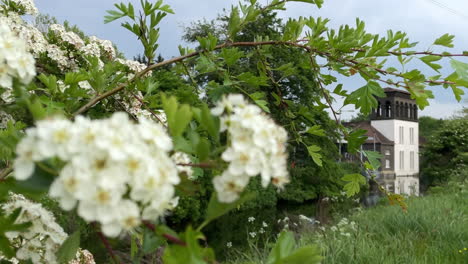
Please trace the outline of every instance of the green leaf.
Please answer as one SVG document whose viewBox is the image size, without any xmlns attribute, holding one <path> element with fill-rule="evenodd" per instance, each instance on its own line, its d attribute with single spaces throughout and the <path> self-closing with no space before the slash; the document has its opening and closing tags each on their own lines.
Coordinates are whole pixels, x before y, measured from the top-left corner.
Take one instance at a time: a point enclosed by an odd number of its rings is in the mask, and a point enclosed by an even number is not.
<svg viewBox="0 0 468 264">
<path fill-rule="evenodd" d="M 318 8 L 321 8 L 324 2 L 324 0 L 290 0 L 288 1 L 295 2 L 300 2 L 309 3 L 317 5 Z"/>
<path fill-rule="evenodd" d="M 344 187 L 344 191 L 345 190 L 348 197 L 351 197 L 356 194 L 360 191 L 360 186 L 366 184 L 366 179 L 363 175 L 356 173 L 354 174 L 348 174 L 341 178 L 343 181 L 348 182 Z"/>
<path fill-rule="evenodd" d="M 442 66 L 441 65 L 433 63 L 433 62 L 438 61 L 443 57 L 438 56 L 430 55 L 427 56 L 421 57 L 420 60 L 433 69 L 438 72 L 440 71 L 438 70 L 442 68 Z"/>
<path fill-rule="evenodd" d="M 246 192 L 248 193 L 243 193 L 239 199 L 232 203 L 225 203 L 219 202 L 216 191 L 215 193 L 214 191 L 209 202 L 206 213 L 205 220 L 200 226 L 197 230 L 200 230 L 210 222 L 236 208 L 242 204 L 246 202 L 255 198 L 255 193 Z"/>
<path fill-rule="evenodd" d="M 294 235 L 292 232 L 288 231 L 283 231 L 279 236 L 277 241 L 270 253 L 267 260 L 267 264 L 269 264 L 284 263 L 280 261 L 286 257 L 290 255 L 293 251 L 295 247 L 296 243 L 295 240 Z"/>
<path fill-rule="evenodd" d="M 318 166 L 322 167 L 322 155 L 318 153 L 321 149 L 320 147 L 315 145 L 310 145 L 312 146 L 308 146 L 307 149 L 310 156 L 313 160 Z"/>
<path fill-rule="evenodd" d="M 74 259 L 79 248 L 80 242 L 80 231 L 76 231 L 64 241 L 57 253 L 57 259 L 59 263 L 67 263 L 73 259 Z"/>
<path fill-rule="evenodd" d="M 237 33 L 239 32 L 240 28 L 241 21 L 238 7 L 232 7 L 231 13 L 229 18 L 228 27 L 228 34 L 230 38 L 230 39 L 234 39 Z"/>
<path fill-rule="evenodd" d="M 239 50 L 238 48 L 229 48 L 227 49 L 222 49 L 221 53 L 220 51 L 220 55 L 224 60 L 225 62 L 228 67 L 232 66 L 236 64 L 238 60 L 244 56 L 244 52 Z"/>
<path fill-rule="evenodd" d="M 325 130 L 322 129 L 320 125 L 315 125 L 311 127 L 305 132 L 312 135 L 323 137 L 324 135 L 325 137 Z"/>
<path fill-rule="evenodd" d="M 163 245 L 164 245 L 165 241 L 158 236 L 156 236 L 154 232 L 150 230 L 145 229 L 144 233 L 143 234 L 143 241 L 142 250 L 143 254 L 148 254 L 156 251 L 157 248 Z"/>
<path fill-rule="evenodd" d="M 284 258 L 281 263 L 288 264 L 320 264 L 322 259 L 320 250 L 315 246 L 305 246 L 295 251 L 290 255 Z"/>
<path fill-rule="evenodd" d="M 378 100 L 374 97 L 385 97 L 386 95 L 384 91 L 378 83 L 374 81 L 369 81 L 366 85 L 358 89 L 350 94 L 345 100 L 344 104 L 355 104 L 356 109 L 360 108 L 361 113 L 366 115 L 370 113 L 372 109 L 378 107 Z"/>
<path fill-rule="evenodd" d="M 379 153 L 380 152 L 372 151 L 363 151 L 364 156 L 367 157 L 367 158 L 373 169 L 373 170 L 377 170 L 380 168 L 381 164 L 380 159 L 384 156 Z"/>
<path fill-rule="evenodd" d="M 163 263 L 168 264 L 179 264 L 183 263 L 198 264 L 214 263 L 215 258 L 214 251 L 210 248 L 205 247 L 201 247 L 198 241 L 201 240 L 207 240 L 200 231 L 194 230 L 189 226 L 183 235 L 184 238 L 185 246 L 179 245 L 169 245 L 165 248 L 163 258 Z"/>
<path fill-rule="evenodd" d="M 113 10 L 108 10 L 107 13 L 109 14 L 104 17 L 104 23 L 106 24 L 118 19 L 119 19 L 125 16 L 127 14 L 123 13 Z"/>
<path fill-rule="evenodd" d="M 468 82 L 468 64 L 454 59 L 450 59 L 452 60 L 450 62 L 452 67 L 458 75 L 458 77 L 462 79 L 464 81 Z"/>
<path fill-rule="evenodd" d="M 445 34 L 439 38 L 435 40 L 433 44 L 447 47 L 452 48 L 454 47 L 453 43 L 454 35 L 451 35 L 447 33 Z"/>
<path fill-rule="evenodd" d="M 455 85 L 450 85 L 450 87 L 451 87 L 457 101 L 460 102 L 462 98 L 462 95 L 466 94 L 465 93 L 463 89 L 459 88 Z"/>
<path fill-rule="evenodd" d="M 359 149 L 361 145 L 365 142 L 367 138 L 365 135 L 367 132 L 367 131 L 362 129 L 358 129 L 348 134 L 349 135 L 345 138 L 348 142 L 348 152 L 352 154 L 356 153 Z"/>
<path fill-rule="evenodd" d="M 181 105 L 179 108 L 176 98 L 172 96 L 168 99 L 164 94 L 162 98 L 163 107 L 167 117 L 167 122 L 172 136 L 177 137 L 181 136 L 185 130 L 192 119 L 193 114 L 190 108 L 190 106 L 186 105 Z"/>
</svg>

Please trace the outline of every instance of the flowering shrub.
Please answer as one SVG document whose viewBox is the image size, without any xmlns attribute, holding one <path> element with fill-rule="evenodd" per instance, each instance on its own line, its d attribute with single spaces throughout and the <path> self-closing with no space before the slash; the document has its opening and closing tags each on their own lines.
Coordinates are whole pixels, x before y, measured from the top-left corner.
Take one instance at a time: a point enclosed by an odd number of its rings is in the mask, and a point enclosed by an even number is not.
<svg viewBox="0 0 468 264">
<path fill-rule="evenodd" d="M 118 4 L 105 18 L 106 24 L 115 20 L 125 20 L 122 25 L 138 37 L 144 49 L 144 57 L 137 61 L 125 59 L 110 41 L 87 36 L 66 25 L 48 23 L 40 30 L 22 19 L 22 15 L 34 15 L 38 12 L 32 0 L 0 0 L 0 166 L 0 213 L 0 249 L 6 259 L 30 260 L 34 263 L 66 263 L 76 258 L 79 247 L 80 230 L 68 237 L 47 212 L 21 198 L 9 201 L 8 192 L 14 191 L 36 200 L 46 194 L 57 200 L 64 211 L 74 210 L 96 230 L 110 258 L 117 264 L 122 256 L 115 253 L 108 238 L 130 242 L 129 262 L 139 263 L 153 253 L 165 263 L 216 263 L 213 249 L 200 244 L 205 237 L 201 231 L 214 220 L 249 201 L 260 191 L 249 192 L 248 184 L 259 182 L 263 191 L 274 185 L 281 192 L 290 181 L 288 169 L 296 166 L 296 152 L 302 154 L 298 162 L 317 169 L 334 162 L 315 142 L 325 139 L 332 143 L 336 138 L 326 132 L 309 110 L 315 106 L 320 111 L 328 107 L 337 116 L 331 104 L 334 94 L 345 97 L 345 104 L 352 104 L 365 115 L 378 105 L 374 97 L 382 95 L 381 76 L 390 75 L 399 80 L 384 83 L 408 90 L 422 109 L 433 95 L 424 85 L 450 85 L 458 100 L 467 84 L 468 64 L 451 59 L 455 72 L 448 76 L 426 77 L 417 70 L 399 72 L 384 68 L 379 58 L 385 56 L 399 56 L 403 65 L 412 58 L 424 54 L 421 60 L 437 70 L 436 61 L 452 54 L 417 53 L 405 51 L 413 46 L 404 33 L 390 34 L 385 39 L 365 32 L 363 22 L 357 21 L 356 28 L 345 27 L 337 34 L 326 26 L 327 20 L 308 18 L 288 21 L 279 39 L 260 36 L 250 41 L 237 41 L 241 31 L 262 14 L 284 9 L 289 0 L 274 0 L 262 8 L 255 0 L 231 9 L 224 44 L 214 35 L 200 37 L 198 51 L 180 47 L 181 57 L 155 63 L 159 38 L 159 23 L 174 11 L 160 0 L 155 3 L 143 0 L 138 10 L 131 4 Z M 177 205 L 178 197 L 195 193 L 210 195 L 202 223 L 195 228 L 187 226 L 183 232 L 177 232 L 164 225 L 164 217 Z M 291 232 L 283 231 L 271 250 L 267 263 L 317 263 L 320 258 L 313 247 L 298 248 Z M 301 70 L 321 94 L 312 98 L 315 104 L 304 106 L 300 96 L 282 82 L 293 78 Z M 338 81 L 328 73 L 330 68 L 345 76 L 359 72 L 368 83 L 350 94 L 339 86 L 332 92 L 325 87 Z M 302 60 L 299 66 L 287 62 L 273 68 L 267 60 L 275 55 L 268 50 L 272 47 L 296 49 Z M 163 67 L 188 89 L 174 93 L 160 94 L 156 71 Z M 344 176 L 346 196 L 354 196 L 366 182 L 361 174 Z M 348 131 L 339 126 L 353 153 L 366 140 L 361 131 Z M 377 155 L 367 155 L 368 159 L 361 165 L 370 173 L 379 167 Z M 232 68 L 255 57 L 255 69 L 249 73 Z M 453 36 L 445 35 L 435 41 L 435 45 L 451 47 Z M 262 223 L 258 230 L 250 231 L 249 236 L 256 239 L 266 231 L 267 224 Z M 196 185 L 198 177 L 210 185 L 201 191 Z M 305 187 L 299 194 L 300 199 L 313 199 Z M 300 0 L 321 7 L 323 0 Z M 401 197 L 385 192 L 392 197 L 404 207 Z M 93 262 L 89 257 L 83 256 L 83 261 Z"/>
</svg>

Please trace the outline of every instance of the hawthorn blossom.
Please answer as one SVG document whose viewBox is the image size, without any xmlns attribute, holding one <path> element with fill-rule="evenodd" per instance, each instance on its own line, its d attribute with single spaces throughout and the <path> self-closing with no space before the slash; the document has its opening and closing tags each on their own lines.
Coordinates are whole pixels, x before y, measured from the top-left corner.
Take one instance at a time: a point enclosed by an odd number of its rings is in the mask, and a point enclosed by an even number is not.
<svg viewBox="0 0 468 264">
<path fill-rule="evenodd" d="M 22 14 L 34 15 L 38 14 L 38 11 L 35 5 L 33 0 L 10 0 L 19 6 L 22 10 L 23 11 Z"/>
<path fill-rule="evenodd" d="M 60 206 L 65 210 L 77 209 L 78 215 L 88 222 L 100 222 L 104 234 L 114 237 L 125 231 L 129 231 L 135 228 L 144 220 L 156 220 L 178 204 L 174 186 L 180 182 L 176 165 L 169 155 L 173 145 L 171 140 L 163 126 L 150 120 L 143 119 L 137 124 L 132 122 L 125 113 L 115 113 L 109 119 L 93 120 L 78 116 L 74 122 L 58 118 L 37 121 L 36 127 L 26 129 L 26 135 L 17 146 L 17 157 L 14 163 L 14 176 L 20 180 L 28 179 L 33 172 L 36 164 L 55 157 L 65 163 L 49 190 L 49 195 L 58 199 Z"/>
<path fill-rule="evenodd" d="M 31 259 L 33 263 L 58 263 L 55 256 L 57 251 L 68 236 L 56 222 L 53 215 L 39 204 L 31 202 L 21 195 L 10 193 L 10 198 L 8 202 L 2 205 L 2 209 L 6 212 L 7 215 L 12 214 L 16 209 L 21 208 L 22 210 L 16 221 L 17 224 L 28 222 L 32 223 L 31 227 L 22 232 L 14 231 L 7 232 L 6 236 L 17 250 L 16 257 L 19 260 L 26 260 Z"/>
<path fill-rule="evenodd" d="M 8 103 L 12 101 L 11 96 L 11 92 L 13 80 L 16 79 L 27 85 L 36 74 L 35 63 L 34 57 L 28 52 L 25 41 L 17 37 L 8 25 L 8 18 L 0 16 L 0 87 L 6 88 L 6 92 L 0 94 L 0 98 L 4 101 Z"/>
<path fill-rule="evenodd" d="M 220 116 L 221 124 L 221 131 L 226 131 L 230 140 L 228 147 L 222 154 L 222 159 L 228 163 L 228 167 L 221 175 L 214 178 L 213 182 L 218 195 L 218 199 L 222 202 L 229 203 L 237 200 L 242 192 L 249 182 L 250 178 L 260 175 L 262 186 L 267 187 L 270 182 L 280 189 L 289 182 L 289 178 L 287 168 L 287 156 L 286 148 L 287 134 L 285 129 L 275 124 L 273 120 L 266 116 L 258 106 L 250 104 L 244 99 L 242 95 L 235 94 L 231 94 L 222 98 L 215 107 L 210 110 L 213 115 Z"/>
</svg>

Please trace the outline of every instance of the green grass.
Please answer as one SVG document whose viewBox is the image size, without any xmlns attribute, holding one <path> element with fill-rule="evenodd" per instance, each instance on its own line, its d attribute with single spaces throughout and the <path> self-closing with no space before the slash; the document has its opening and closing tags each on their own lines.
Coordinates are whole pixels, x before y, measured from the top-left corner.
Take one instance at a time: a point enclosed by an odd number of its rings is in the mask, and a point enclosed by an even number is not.
<svg viewBox="0 0 468 264">
<path fill-rule="evenodd" d="M 408 200 L 408 210 L 405 214 L 399 206 L 380 206 L 359 212 L 349 217 L 349 223 L 353 220 L 356 224 L 355 230 L 348 224 L 335 225 L 339 229 L 333 232 L 331 227 L 326 227 L 324 231 L 318 229 L 314 231 L 300 232 L 301 236 L 300 241 L 302 245 L 314 244 L 320 247 L 324 258 L 322 263 L 380 263 L 413 263 L 417 264 L 460 263 L 468 263 L 468 251 L 462 250 L 468 247 L 468 192 L 465 187 L 456 192 L 445 194 L 434 194 L 426 197 L 412 198 Z M 224 263 L 263 263 L 265 254 L 262 254 L 262 250 L 256 249 L 238 255 L 234 254 Z M 345 234 L 349 232 L 349 237 Z"/>
</svg>

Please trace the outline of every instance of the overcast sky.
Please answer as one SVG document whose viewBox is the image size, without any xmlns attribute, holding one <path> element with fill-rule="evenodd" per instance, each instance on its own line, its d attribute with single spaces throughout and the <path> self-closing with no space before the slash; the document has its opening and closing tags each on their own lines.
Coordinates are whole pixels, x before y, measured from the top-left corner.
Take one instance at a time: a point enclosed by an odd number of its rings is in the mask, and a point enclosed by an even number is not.
<svg viewBox="0 0 468 264">
<path fill-rule="evenodd" d="M 357 16 L 366 22 L 367 30 L 372 33 L 384 33 L 389 29 L 396 31 L 400 30 L 408 33 L 410 40 L 420 42 L 419 50 L 424 50 L 430 47 L 434 39 L 446 33 L 455 34 L 455 48 L 452 52 L 460 52 L 468 49 L 468 0 L 395 0 L 389 1 L 367 0 L 326 0 L 321 10 L 310 4 L 294 2 L 287 4 L 288 10 L 279 14 L 282 18 L 304 16 L 319 16 L 331 19 L 330 26 L 336 28 L 343 24 L 354 24 Z M 112 9 L 114 3 L 121 2 L 114 0 L 34 0 L 40 12 L 54 16 L 61 22 L 67 20 L 77 25 L 88 35 L 95 35 L 101 38 L 113 41 L 128 58 L 143 52 L 135 37 L 122 28 L 119 22 L 104 24 L 103 19 L 106 10 Z M 229 9 L 231 5 L 239 2 L 231 0 L 165 0 L 173 8 L 176 14 L 166 17 L 161 26 L 160 48 L 159 52 L 166 58 L 177 56 L 178 52 L 177 46 L 181 43 L 181 37 L 184 27 L 195 21 L 205 18 L 209 20 L 215 18 L 224 8 Z M 461 103 L 457 103 L 450 90 L 444 90 L 441 86 L 433 89 L 437 100 L 432 102 L 430 107 L 423 110 L 421 114 L 442 118 L 451 116 L 454 112 L 468 105 L 468 94 Z M 364 83 L 357 79 L 343 80 L 345 88 L 350 91 L 357 88 Z M 436 75 L 425 65 L 414 64 L 426 74 Z M 468 58 L 457 58 L 463 61 L 468 63 Z M 349 117 L 352 113 L 345 113 L 342 117 Z M 139 3 L 139 0 L 130 0 L 130 2 Z M 267 3 L 267 0 L 259 0 L 260 3 Z M 448 63 L 443 66 L 449 67 Z"/>
</svg>

